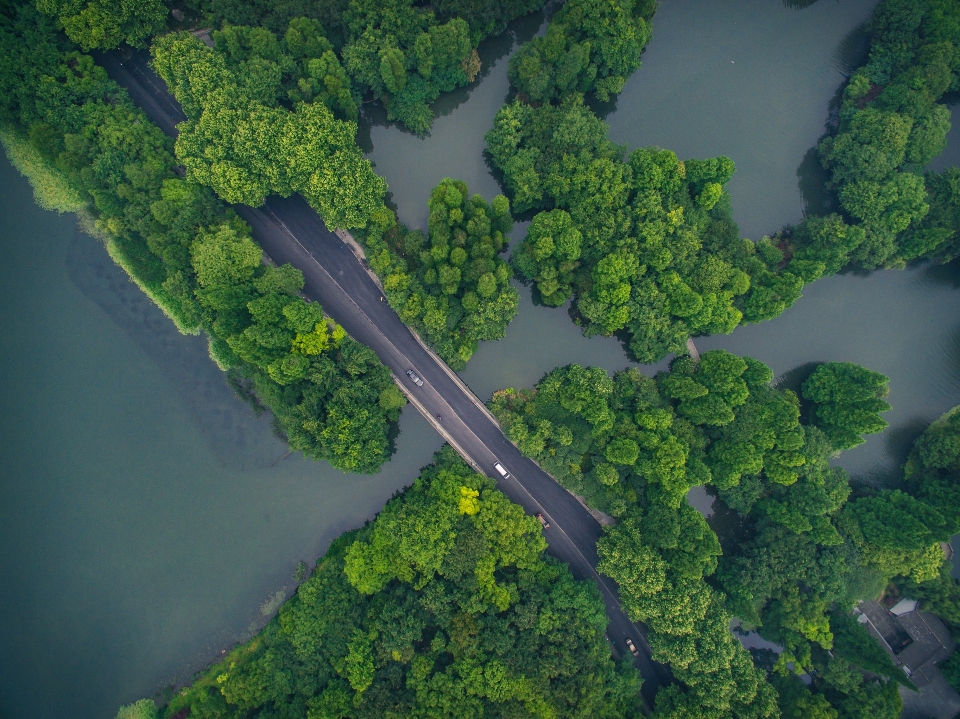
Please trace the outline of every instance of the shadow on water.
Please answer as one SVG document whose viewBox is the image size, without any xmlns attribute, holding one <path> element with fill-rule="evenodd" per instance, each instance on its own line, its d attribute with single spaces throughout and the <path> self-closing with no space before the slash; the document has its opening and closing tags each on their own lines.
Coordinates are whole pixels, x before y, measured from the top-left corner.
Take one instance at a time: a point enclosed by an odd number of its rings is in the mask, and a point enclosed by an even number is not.
<svg viewBox="0 0 960 719">
<path fill-rule="evenodd" d="M 817 147 L 812 147 L 806 152 L 801 163 L 796 172 L 798 179 L 798 186 L 803 204 L 803 216 L 823 217 L 838 209 L 836 199 L 832 191 L 827 188 L 826 184 L 829 179 L 829 173 L 823 167 L 819 159 Z"/>
<path fill-rule="evenodd" d="M 939 285 L 954 289 L 960 289 L 960 260 L 956 260 L 945 265 L 941 264 L 929 263 L 925 264 L 916 277 L 919 284 L 933 286 Z"/>
<path fill-rule="evenodd" d="M 847 77 L 867 61 L 869 54 L 870 36 L 864 23 L 851 31 L 840 43 L 834 51 L 832 58 L 834 68 Z"/>
<path fill-rule="evenodd" d="M 882 488 L 896 488 L 902 486 L 903 476 L 903 468 L 915 441 L 930 424 L 929 418 L 917 416 L 906 420 L 901 420 L 895 427 L 891 427 L 884 431 L 883 436 L 887 461 L 884 465 L 878 466 L 875 470 L 855 475 L 855 481 Z"/>
<path fill-rule="evenodd" d="M 806 152 L 796 174 L 803 207 L 803 216 L 823 216 L 839 210 L 839 204 L 835 195 L 827 186 L 829 175 L 820 162 L 817 149 L 819 142 Z M 832 53 L 832 66 L 843 75 L 848 76 L 867 61 L 869 50 L 869 36 L 865 24 L 861 24 L 846 35 Z M 829 104 L 828 129 L 835 126 L 842 97 L 843 83 L 837 90 Z M 804 1 L 784 0 L 784 6 L 799 8 L 806 7 L 814 3 Z"/>
<path fill-rule="evenodd" d="M 712 507 L 712 515 L 707 519 L 707 523 L 716 534 L 725 554 L 734 553 L 740 546 L 748 541 L 752 535 L 753 523 L 749 521 L 738 512 L 730 507 L 720 498 L 715 498 Z"/>
<path fill-rule="evenodd" d="M 783 5 L 788 8 L 798 10 L 804 9 L 817 3 L 820 0 L 782 0 Z"/>
<path fill-rule="evenodd" d="M 268 468 L 288 454 L 286 444 L 275 438 L 270 429 L 272 413 L 256 411 L 228 384 L 226 375 L 210 360 L 205 337 L 182 337 L 172 324 L 111 259 L 100 241 L 78 230 L 73 236 L 65 258 L 68 275 L 77 288 L 92 301 L 144 351 L 172 381 L 183 402 L 190 410 L 200 432 L 221 464 L 228 469 L 239 471 Z"/>
<path fill-rule="evenodd" d="M 824 363 L 821 362 L 808 362 L 794 368 L 785 372 L 775 379 L 773 384 L 777 389 L 793 391 L 802 400 L 801 390 L 803 382 L 820 366 Z"/>
</svg>

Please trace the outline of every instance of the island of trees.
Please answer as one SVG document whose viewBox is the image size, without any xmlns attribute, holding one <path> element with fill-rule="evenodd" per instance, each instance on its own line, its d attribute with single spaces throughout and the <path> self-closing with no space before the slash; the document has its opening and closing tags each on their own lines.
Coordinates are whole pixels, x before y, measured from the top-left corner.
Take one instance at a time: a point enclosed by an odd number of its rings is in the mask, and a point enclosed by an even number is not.
<svg viewBox="0 0 960 719">
<path fill-rule="evenodd" d="M 532 281 L 544 305 L 560 306 L 573 296 L 571 314 L 587 334 L 618 334 L 638 362 L 653 362 L 682 349 L 688 336 L 731 332 L 738 324 L 775 318 L 800 297 L 803 285 L 846 268 L 900 267 L 922 257 L 945 263 L 960 254 L 956 244 L 960 222 L 960 177 L 956 168 L 924 175 L 923 167 L 944 148 L 950 112 L 939 102 L 946 92 L 960 90 L 955 54 L 960 41 L 957 5 L 949 0 L 884 0 L 870 23 L 870 60 L 849 79 L 833 132 L 820 143 L 819 154 L 843 212 L 814 218 L 757 242 L 741 240 L 724 186 L 735 170 L 730 158 L 680 161 L 671 151 L 642 147 L 624 158 L 624 149 L 609 141 L 606 126 L 585 103 L 592 97 L 604 100 L 623 86 L 619 78 L 637 69 L 651 3 L 570 1 L 558 13 L 545 37 L 529 42 L 511 59 L 510 76 L 516 96 L 500 110 L 486 140 L 488 149 L 516 211 L 538 211 L 512 262 L 521 276 Z"/>
<path fill-rule="evenodd" d="M 910 683 L 848 613 L 859 599 L 875 599 L 893 582 L 956 622 L 959 593 L 941 546 L 956 529 L 960 495 L 960 426 L 951 414 L 919 438 L 902 489 L 852 488 L 845 470 L 828 465 L 830 457 L 863 441 L 862 435 L 883 430 L 887 377 L 850 363 L 825 363 L 808 376 L 798 394 L 771 386 L 772 372 L 759 361 L 718 350 L 705 353 L 699 362 L 683 356 L 652 379 L 631 368 L 609 377 L 604 370 L 573 365 L 550 371 L 533 390 L 503 390 L 495 393 L 490 407 L 518 447 L 589 504 L 619 519 L 599 543 L 600 570 L 618 581 L 627 613 L 648 625 L 654 658 L 670 665 L 679 683 L 657 693 L 656 717 L 820 717 L 838 719 L 899 716 L 901 705 L 896 683 Z M 686 494 L 695 485 L 706 485 L 741 518 L 739 531 L 721 543 L 701 515 L 687 503 Z M 732 618 L 784 648 L 774 660 L 758 653 L 757 667 L 728 629 Z M 814 678 L 807 687 L 797 677 L 805 673 Z"/>
</svg>

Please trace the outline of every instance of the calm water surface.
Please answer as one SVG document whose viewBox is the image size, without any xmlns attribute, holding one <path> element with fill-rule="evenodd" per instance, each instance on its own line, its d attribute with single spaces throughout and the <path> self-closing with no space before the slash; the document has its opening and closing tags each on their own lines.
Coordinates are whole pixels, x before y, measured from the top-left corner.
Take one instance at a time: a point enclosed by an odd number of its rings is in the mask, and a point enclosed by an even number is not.
<svg viewBox="0 0 960 719">
<path fill-rule="evenodd" d="M 29 186 L 4 159 L 0 165 L 0 241 L 6 260 L 0 268 L 0 406 L 0 561 L 0 715 L 4 719 L 113 718 L 119 705 L 153 693 L 165 683 L 185 678 L 264 621 L 260 608 L 278 592 L 292 592 L 297 561 L 313 562 L 335 536 L 372 516 L 397 488 L 410 483 L 441 441 L 416 412 L 403 413 L 398 453 L 378 476 L 353 476 L 287 453 L 286 446 L 273 436 L 268 417 L 257 418 L 234 394 L 207 355 L 203 339 L 181 336 L 112 262 L 99 242 L 75 230 L 74 218 L 45 212 L 34 205 Z"/>
</svg>

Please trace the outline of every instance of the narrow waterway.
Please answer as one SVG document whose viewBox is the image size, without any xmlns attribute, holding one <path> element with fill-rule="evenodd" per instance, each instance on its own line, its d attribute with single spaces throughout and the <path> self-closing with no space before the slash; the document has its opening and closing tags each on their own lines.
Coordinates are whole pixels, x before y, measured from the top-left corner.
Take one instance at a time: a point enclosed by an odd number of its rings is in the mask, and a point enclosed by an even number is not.
<svg viewBox="0 0 960 719">
<path fill-rule="evenodd" d="M 0 406 L 0 587 L 0 714 L 4 719 L 113 718 L 119 705 L 153 693 L 166 683 L 184 679 L 262 624 L 278 596 L 292 592 L 298 560 L 311 564 L 335 536 L 373 516 L 396 489 L 410 482 L 440 444 L 440 439 L 416 412 L 404 412 L 396 457 L 376 476 L 349 475 L 293 454 L 273 434 L 268 416 L 259 417 L 234 394 L 210 359 L 201 337 L 182 337 L 109 258 L 100 242 L 76 230 L 74 219 L 36 208 L 27 182 L 3 159 L 0 163 L 0 240 L 6 260 L 0 270 Z"/>
</svg>

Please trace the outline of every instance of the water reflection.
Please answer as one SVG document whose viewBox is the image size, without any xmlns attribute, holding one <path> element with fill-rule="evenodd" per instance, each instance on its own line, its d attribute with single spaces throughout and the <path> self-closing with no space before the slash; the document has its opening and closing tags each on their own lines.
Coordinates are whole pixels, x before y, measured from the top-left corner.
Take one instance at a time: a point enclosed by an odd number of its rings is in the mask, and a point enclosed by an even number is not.
<svg viewBox="0 0 960 719">
<path fill-rule="evenodd" d="M 834 193 L 826 187 L 826 183 L 829 179 L 829 174 L 823 167 L 820 161 L 817 147 L 813 147 L 808 150 L 796 172 L 798 179 L 798 186 L 803 204 L 803 215 L 821 217 L 837 210 L 837 203 Z"/>
<path fill-rule="evenodd" d="M 865 63 L 868 58 L 870 46 L 870 37 L 865 23 L 851 30 L 838 45 L 832 56 L 835 69 L 841 73 L 848 76 Z"/>
<path fill-rule="evenodd" d="M 257 416 L 248 406 L 241 403 L 226 382 L 224 374 L 210 361 L 205 337 L 182 337 L 172 324 L 109 257 L 98 240 L 80 231 L 76 231 L 67 250 L 66 270 L 74 285 L 132 339 L 170 381 L 183 405 L 189 408 L 201 435 L 224 467 L 238 471 L 270 467 L 289 454 L 286 444 L 273 435 L 269 411 Z"/>
</svg>

